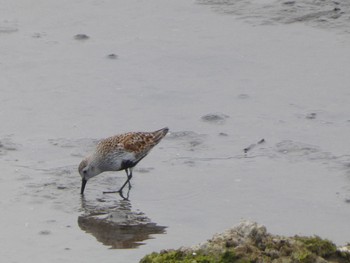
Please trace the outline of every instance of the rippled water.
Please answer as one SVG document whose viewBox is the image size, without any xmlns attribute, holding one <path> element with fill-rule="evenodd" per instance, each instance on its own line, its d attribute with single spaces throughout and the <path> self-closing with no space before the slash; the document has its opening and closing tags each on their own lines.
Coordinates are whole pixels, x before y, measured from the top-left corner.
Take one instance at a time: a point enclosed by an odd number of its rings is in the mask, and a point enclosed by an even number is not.
<svg viewBox="0 0 350 263">
<path fill-rule="evenodd" d="M 301 23 L 317 27 L 343 32 L 349 33 L 350 19 L 350 5 L 349 1 L 343 0 L 336 1 L 328 0 L 305 0 L 301 1 L 287 0 L 267 0 L 263 1 L 251 0 L 197 0 L 197 3 L 212 6 L 215 11 L 226 14 L 231 14 L 236 16 L 239 18 L 254 24 L 267 25 L 272 25 L 278 23 L 286 24 L 297 23 Z"/>
</svg>

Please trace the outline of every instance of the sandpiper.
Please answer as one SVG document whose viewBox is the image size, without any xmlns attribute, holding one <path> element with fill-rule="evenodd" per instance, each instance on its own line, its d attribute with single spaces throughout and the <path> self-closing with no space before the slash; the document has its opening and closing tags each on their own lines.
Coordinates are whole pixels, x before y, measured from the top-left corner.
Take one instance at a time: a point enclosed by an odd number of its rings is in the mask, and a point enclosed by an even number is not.
<svg viewBox="0 0 350 263">
<path fill-rule="evenodd" d="M 167 127 L 153 132 L 131 132 L 110 137 L 99 142 L 94 152 L 89 156 L 82 160 L 79 166 L 79 172 L 82 178 L 81 193 L 83 195 L 86 183 L 91 178 L 105 171 L 116 171 L 125 170 L 127 175 L 127 180 L 117 192 L 122 193 L 123 188 L 129 183 L 132 177 L 132 169 L 136 166 L 138 162 L 146 156 L 155 145 L 159 143 L 162 138 L 166 135 L 169 129 Z"/>
</svg>

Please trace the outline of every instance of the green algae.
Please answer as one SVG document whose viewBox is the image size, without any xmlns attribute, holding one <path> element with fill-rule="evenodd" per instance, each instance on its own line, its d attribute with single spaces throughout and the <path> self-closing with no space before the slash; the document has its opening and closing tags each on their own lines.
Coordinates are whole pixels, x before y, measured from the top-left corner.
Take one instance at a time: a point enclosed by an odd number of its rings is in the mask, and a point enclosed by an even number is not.
<svg viewBox="0 0 350 263">
<path fill-rule="evenodd" d="M 328 257 L 333 254 L 336 253 L 337 249 L 336 245 L 330 241 L 326 239 L 323 239 L 317 236 L 311 237 L 303 237 L 295 236 L 295 239 L 303 243 L 308 250 L 320 256 L 324 257 Z"/>
<path fill-rule="evenodd" d="M 152 253 L 144 257 L 139 263 L 161 263 L 165 262 L 172 263 L 180 262 L 185 263 L 223 263 L 238 262 L 235 253 L 232 251 L 227 251 L 221 254 L 206 254 L 200 251 L 189 253 L 177 250 L 169 250 L 171 251 L 166 251 L 159 253 Z M 242 260 L 240 263 L 244 263 Z"/>
<path fill-rule="evenodd" d="M 243 222 L 238 226 L 222 233 L 214 235 L 213 238 L 202 244 L 189 248 L 182 248 L 175 250 L 164 250 L 159 253 L 152 253 L 141 259 L 140 263 L 211 263 L 308 263 L 323 263 L 327 262 L 338 263 L 350 262 L 350 251 L 339 250 L 334 243 L 326 239 L 323 239 L 317 236 L 305 237 L 298 236 L 290 237 L 284 237 L 267 233 L 266 228 L 256 223 L 248 222 Z"/>
</svg>

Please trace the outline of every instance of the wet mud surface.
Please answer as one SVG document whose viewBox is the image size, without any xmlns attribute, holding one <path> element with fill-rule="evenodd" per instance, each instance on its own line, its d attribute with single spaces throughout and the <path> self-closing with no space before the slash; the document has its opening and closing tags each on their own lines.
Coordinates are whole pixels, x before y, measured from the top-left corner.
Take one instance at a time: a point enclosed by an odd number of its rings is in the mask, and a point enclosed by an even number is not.
<svg viewBox="0 0 350 263">
<path fill-rule="evenodd" d="M 10 137 L 1 139 L 2 159 L 15 168 L 14 177 L 20 187 L 11 206 L 19 202 L 31 207 L 33 214 L 28 220 L 23 222 L 26 228 L 34 228 L 37 236 L 54 240 L 83 235 L 82 240 L 90 236 L 98 243 L 110 249 L 132 249 L 147 247 L 139 255 L 145 251 L 149 253 L 152 247 L 147 246 L 153 240 L 162 242 L 161 236 L 178 239 L 174 244 L 181 244 L 184 233 L 190 231 L 192 237 L 199 236 L 202 228 L 218 224 L 222 225 L 231 224 L 232 218 L 248 217 L 261 218 L 266 221 L 276 222 L 276 217 L 286 221 L 285 215 L 298 225 L 317 224 L 320 216 L 327 220 L 345 219 L 350 197 L 350 186 L 339 183 L 348 178 L 350 155 L 337 155 L 316 145 L 289 139 L 278 141 L 268 137 L 245 144 L 234 142 L 231 134 L 219 135 L 222 128 L 230 123 L 222 123 L 215 120 L 207 127 L 214 125 L 219 128 L 217 133 L 200 133 L 193 131 L 172 131 L 149 157 L 152 161 L 141 164 L 135 170 L 131 189 L 124 194 L 130 200 L 125 200 L 117 194 L 105 194 L 101 192 L 117 189 L 126 179 L 124 173 L 107 173 L 96 178 L 89 184 L 84 197 L 79 197 L 80 178 L 76 169 L 80 159 L 96 145 L 99 139 L 49 139 L 40 146 L 40 152 L 51 153 L 58 151 L 62 157 L 68 158 L 72 164 L 60 166 L 52 160 L 52 156 L 45 154 L 38 161 L 32 153 L 36 147 L 27 145 L 23 142 L 17 143 Z M 63 251 L 72 253 L 77 250 L 77 245 L 73 243 L 62 246 Z M 310 209 L 314 214 L 318 210 L 317 220 L 305 212 Z M 285 226 L 281 228 L 281 233 L 290 233 Z M 343 228 L 344 236 L 337 241 L 343 242 L 347 235 Z M 299 233 L 315 234 L 307 231 L 307 227 Z M 40 218 L 38 225 L 31 220 Z M 274 166 L 274 172 L 270 172 L 269 166 Z M 196 120 L 200 123 L 204 120 L 200 117 Z M 67 236 L 66 231 L 75 233 Z M 255 169 L 265 170 L 263 174 Z M 260 202 L 264 203 L 264 213 Z M 50 211 L 48 216 L 45 211 Z M 65 163 L 64 159 L 59 162 Z"/>
</svg>

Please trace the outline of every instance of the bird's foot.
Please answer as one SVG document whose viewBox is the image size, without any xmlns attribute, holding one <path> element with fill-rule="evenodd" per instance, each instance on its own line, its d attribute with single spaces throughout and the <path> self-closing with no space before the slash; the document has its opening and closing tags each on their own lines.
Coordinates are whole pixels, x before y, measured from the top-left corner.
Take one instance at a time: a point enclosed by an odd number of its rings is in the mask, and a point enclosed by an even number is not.
<svg viewBox="0 0 350 263">
<path fill-rule="evenodd" d="M 107 194 L 116 193 L 120 193 L 120 190 L 116 191 L 103 191 L 103 194 Z"/>
<path fill-rule="evenodd" d="M 125 197 L 122 190 L 117 190 L 119 191 L 104 191 L 103 194 L 108 194 L 119 193 L 120 197 L 125 200 L 130 200 L 128 199 L 129 197 L 129 192 L 128 190 L 127 197 Z"/>
</svg>

